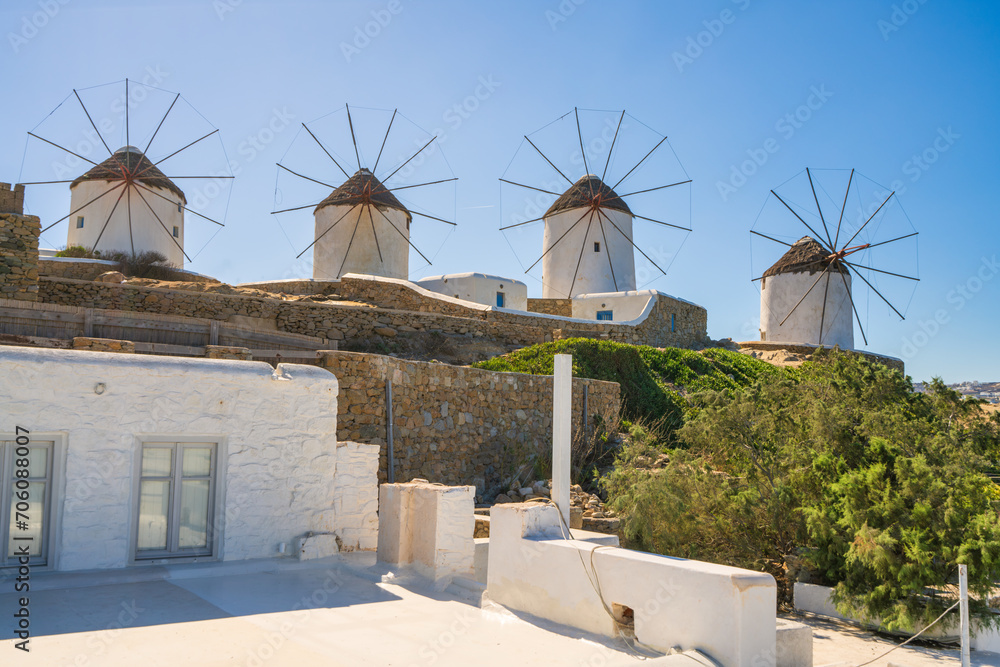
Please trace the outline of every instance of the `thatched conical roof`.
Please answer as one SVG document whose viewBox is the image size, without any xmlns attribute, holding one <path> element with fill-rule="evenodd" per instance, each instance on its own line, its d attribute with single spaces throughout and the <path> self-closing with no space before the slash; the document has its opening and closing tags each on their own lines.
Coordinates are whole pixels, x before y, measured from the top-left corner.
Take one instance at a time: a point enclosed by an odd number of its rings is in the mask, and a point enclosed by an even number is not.
<svg viewBox="0 0 1000 667">
<path fill-rule="evenodd" d="M 812 237 L 806 236 L 800 239 L 773 265 L 763 273 L 763 278 L 781 274 L 806 272 L 811 273 L 824 270 L 829 262 L 830 257 L 832 253 Z M 847 269 L 838 263 L 833 269 L 842 273 L 847 273 Z"/>
<path fill-rule="evenodd" d="M 373 173 L 366 168 L 362 168 L 336 189 L 325 199 L 318 204 L 314 210 L 314 214 L 326 206 L 339 205 L 353 206 L 368 203 L 372 204 L 381 210 L 388 209 L 393 209 L 405 212 L 408 221 L 413 218 L 408 210 L 376 177 Z"/>
<path fill-rule="evenodd" d="M 625 202 L 608 186 L 597 175 L 589 174 L 582 177 L 569 188 L 555 201 L 545 213 L 545 217 L 567 210 L 578 208 L 588 208 L 596 198 L 600 197 L 600 207 L 618 210 L 632 215 L 631 211 Z"/>
<path fill-rule="evenodd" d="M 112 182 L 126 180 L 126 174 L 138 175 L 133 179 L 149 187 L 155 187 L 171 191 L 180 197 L 182 202 L 186 204 L 186 199 L 183 191 L 166 176 L 137 148 L 133 146 L 126 146 L 119 149 L 110 157 L 74 180 L 70 185 L 71 189 L 85 181 L 101 181 Z"/>
</svg>

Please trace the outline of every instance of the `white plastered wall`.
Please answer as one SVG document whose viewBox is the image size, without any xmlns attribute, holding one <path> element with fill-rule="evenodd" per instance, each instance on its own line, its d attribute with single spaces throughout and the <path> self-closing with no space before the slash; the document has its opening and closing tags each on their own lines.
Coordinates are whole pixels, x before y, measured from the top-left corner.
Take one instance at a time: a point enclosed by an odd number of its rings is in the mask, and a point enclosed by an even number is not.
<svg viewBox="0 0 1000 667">
<path fill-rule="evenodd" d="M 121 250 L 131 252 L 133 245 L 136 252 L 157 251 L 166 256 L 169 262 L 180 268 L 184 267 L 184 211 L 178 207 L 183 202 L 175 192 L 146 184 L 142 184 L 157 194 L 138 188 L 123 196 L 116 207 L 116 202 L 124 187 L 119 187 L 112 192 L 91 202 L 100 195 L 123 182 L 84 181 L 71 188 L 71 211 L 78 211 L 69 216 L 68 246 L 82 246 L 99 250 Z M 131 197 L 131 236 L 130 238 L 128 197 Z M 77 219 L 82 216 L 84 220 L 84 228 L 77 228 Z M 110 221 L 102 235 L 101 230 L 111 215 Z M 178 238 L 172 236 L 175 225 L 178 229 Z M 145 200 L 136 194 L 137 189 Z M 157 215 L 150 212 L 151 207 Z"/>
<path fill-rule="evenodd" d="M 580 294 L 572 299 L 572 317 L 578 319 L 596 320 L 598 311 L 613 310 L 613 321 L 618 322 L 632 321 L 640 318 L 645 312 L 650 301 L 656 298 L 658 293 L 654 290 L 635 291 L 589 294 Z"/>
<path fill-rule="evenodd" d="M 773 342 L 800 343 L 832 347 L 836 345 L 843 349 L 854 349 L 853 326 L 853 313 L 850 294 L 851 276 L 844 275 L 843 281 L 836 272 L 828 271 L 821 279 L 818 272 L 804 272 L 784 273 L 763 278 L 761 288 L 761 341 Z M 796 307 L 797 302 L 808 292 L 808 296 Z M 820 333 L 821 320 L 823 324 L 822 337 Z M 812 288 L 818 277 L 820 281 Z M 824 295 L 826 303 L 824 314 Z"/>
<path fill-rule="evenodd" d="M 505 296 L 505 309 L 527 311 L 527 286 L 523 282 L 497 276 L 470 272 L 429 277 L 418 280 L 416 284 L 428 290 L 451 297 L 493 307 L 497 307 L 497 292 L 503 292 Z"/>
<path fill-rule="evenodd" d="M 543 298 L 568 298 L 581 294 L 614 292 L 635 290 L 636 286 L 633 248 L 631 244 L 632 232 L 632 216 L 622 211 L 607 208 L 601 210 L 614 224 L 597 214 L 586 213 L 586 209 L 572 209 L 561 211 L 546 218 L 541 252 L 548 251 L 542 260 Z M 595 242 L 600 244 L 600 252 L 595 252 Z M 563 239 L 559 238 L 572 229 Z"/>
<path fill-rule="evenodd" d="M 313 278 L 317 280 L 334 280 L 347 273 L 369 274 L 391 278 L 408 279 L 409 231 L 406 213 L 394 208 L 372 209 L 370 217 L 367 207 L 342 205 L 330 205 L 322 207 L 315 215 L 315 238 L 322 237 L 313 247 Z"/>
<path fill-rule="evenodd" d="M 343 533 L 343 542 L 356 548 L 374 548 L 373 502 L 377 453 L 365 445 L 337 449 L 336 435 L 338 380 L 329 372 L 313 366 L 282 364 L 276 373 L 267 363 L 132 355 L 0 346 L 0 420 L 36 431 L 64 434 L 66 456 L 61 491 L 53 497 L 52 513 L 63 517 L 50 552 L 49 565 L 60 570 L 120 568 L 130 565 L 134 540 L 135 472 L 142 440 L 218 442 L 216 525 L 220 527 L 214 558 L 228 560 L 276 557 L 278 543 L 292 544 L 305 532 Z"/>
<path fill-rule="evenodd" d="M 776 658 L 776 585 L 771 575 L 714 564 L 656 555 L 561 538 L 564 530 L 555 506 L 532 504 L 495 505 L 491 510 L 491 520 L 487 592 L 490 599 L 509 608 L 594 633 L 617 637 L 616 623 L 604 605 L 613 611 L 626 606 L 634 612 L 634 631 L 638 641 L 662 651 L 675 647 L 700 650 L 724 667 L 774 667 Z"/>
</svg>

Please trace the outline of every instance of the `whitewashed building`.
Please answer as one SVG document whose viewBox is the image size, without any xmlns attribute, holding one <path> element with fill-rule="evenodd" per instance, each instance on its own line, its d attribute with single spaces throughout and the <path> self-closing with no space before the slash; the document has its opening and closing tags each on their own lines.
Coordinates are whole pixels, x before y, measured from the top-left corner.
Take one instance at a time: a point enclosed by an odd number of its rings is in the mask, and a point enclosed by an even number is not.
<svg viewBox="0 0 1000 667">
<path fill-rule="evenodd" d="M 57 571 L 116 568 L 191 561 L 231 561 L 292 556 L 316 558 L 347 550 L 376 549 L 378 446 L 336 442 L 338 381 L 330 372 L 316 367 L 282 363 L 276 370 L 263 362 L 200 359 L 0 346 L 0 517 L 0 568 L 16 565 L 17 545 L 28 545 L 34 566 Z M 19 466 L 26 470 L 28 500 L 19 501 L 11 495 Z"/>
<path fill-rule="evenodd" d="M 112 156 L 74 180 L 70 185 L 71 199 L 67 246 L 79 246 L 100 251 L 119 250 L 131 252 L 156 251 L 164 255 L 169 262 L 180 268 L 184 266 L 184 208 L 186 201 L 183 191 L 166 176 L 135 146 L 126 146 L 117 150 Z"/>
<path fill-rule="evenodd" d="M 419 280 L 414 283 L 427 290 L 455 298 L 495 307 L 527 311 L 527 285 L 522 281 L 481 273 L 470 272 L 427 277 Z"/>
<path fill-rule="evenodd" d="M 808 236 L 800 239 L 772 266 L 764 272 L 761 281 L 760 333 L 762 341 L 819 345 L 849 349 L 854 348 L 851 288 L 851 277 L 843 266 L 833 265 L 821 275 L 830 263 L 830 253 L 816 240 Z"/>
<path fill-rule="evenodd" d="M 633 215 L 627 204 L 597 176 L 589 174 L 582 177 L 560 196 L 545 213 L 544 222 L 542 270 L 543 298 L 571 298 L 581 294 L 629 291 L 636 289 L 634 254 L 631 240 Z"/>
<path fill-rule="evenodd" d="M 317 280 L 335 280 L 348 273 L 354 273 L 404 279 L 408 279 L 409 238 L 412 215 L 386 187 L 367 168 L 363 167 L 314 208 L 315 232 L 313 254 L 313 278 Z"/>
</svg>

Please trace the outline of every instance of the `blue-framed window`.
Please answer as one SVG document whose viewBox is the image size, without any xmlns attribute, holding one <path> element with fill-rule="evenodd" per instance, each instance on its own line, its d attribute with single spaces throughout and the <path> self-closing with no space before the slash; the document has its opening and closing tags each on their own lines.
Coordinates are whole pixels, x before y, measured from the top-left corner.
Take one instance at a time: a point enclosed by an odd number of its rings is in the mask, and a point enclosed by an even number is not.
<svg viewBox="0 0 1000 667">
<path fill-rule="evenodd" d="M 596 316 L 597 321 L 613 321 L 613 310 L 603 310 L 601 311 L 597 311 Z"/>
</svg>

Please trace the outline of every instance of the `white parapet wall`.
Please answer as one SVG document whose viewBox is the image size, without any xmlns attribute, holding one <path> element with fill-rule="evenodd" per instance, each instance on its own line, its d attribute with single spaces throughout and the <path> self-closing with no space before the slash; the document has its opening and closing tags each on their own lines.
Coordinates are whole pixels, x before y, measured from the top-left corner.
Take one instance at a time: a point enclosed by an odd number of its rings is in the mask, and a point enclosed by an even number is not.
<svg viewBox="0 0 1000 667">
<path fill-rule="evenodd" d="M 0 346 L 0 441 L 10 441 L 16 426 L 29 430 L 34 442 L 52 442 L 51 495 L 45 512 L 48 568 L 60 570 L 107 569 L 152 562 L 136 552 L 139 505 L 148 506 L 140 490 L 142 446 L 153 442 L 167 448 L 193 443 L 212 448 L 211 520 L 214 527 L 211 553 L 200 558 L 226 561 L 280 556 L 279 544 L 285 543 L 287 556 L 304 534 L 333 534 L 336 539 L 312 556 L 336 554 L 338 537 L 345 548 L 372 549 L 377 531 L 375 514 L 377 447 L 336 441 L 338 380 L 328 371 L 312 366 L 281 364 L 275 370 L 265 363 Z"/>
<path fill-rule="evenodd" d="M 701 651 L 725 667 L 774 667 L 776 663 L 776 584 L 770 575 L 719 565 L 644 553 L 562 538 L 565 529 L 554 506 L 535 504 L 511 504 L 492 507 L 487 592 L 490 599 L 510 609 L 605 636 L 615 637 L 631 615 L 637 641 L 662 651 L 676 647 Z"/>
<path fill-rule="evenodd" d="M 407 483 L 381 484 L 379 496 L 378 561 L 390 565 L 397 565 L 415 572 L 434 581 L 445 581 L 456 576 L 471 579 L 475 577 L 474 553 L 475 549 L 473 537 L 475 525 L 474 512 L 475 486 L 446 486 L 415 480 Z"/>
</svg>

